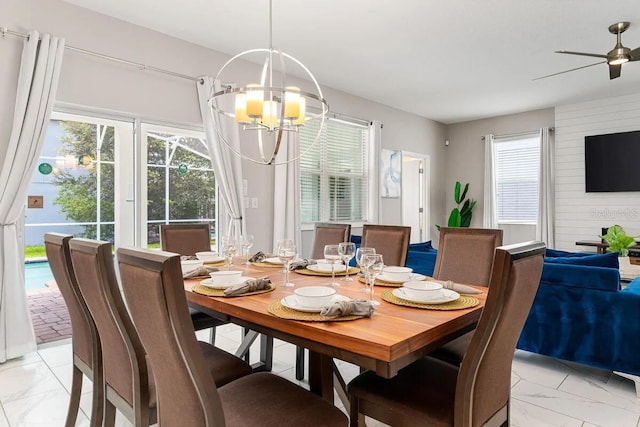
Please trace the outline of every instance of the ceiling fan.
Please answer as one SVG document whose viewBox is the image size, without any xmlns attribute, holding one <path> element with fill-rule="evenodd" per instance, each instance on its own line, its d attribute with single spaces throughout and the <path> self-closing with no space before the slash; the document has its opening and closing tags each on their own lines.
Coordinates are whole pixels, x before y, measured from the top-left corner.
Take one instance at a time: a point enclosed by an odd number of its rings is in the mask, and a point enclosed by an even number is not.
<svg viewBox="0 0 640 427">
<path fill-rule="evenodd" d="M 601 58 L 605 58 L 605 61 L 595 63 L 548 75 L 534 79 L 532 80 L 537 80 L 565 73 L 585 68 L 604 63 L 608 63 L 610 79 L 614 79 L 620 77 L 622 64 L 627 62 L 640 60 L 640 47 L 632 50 L 622 45 L 621 40 L 621 34 L 629 28 L 630 22 L 619 22 L 608 26 L 609 32 L 616 35 L 617 41 L 615 47 L 606 54 L 601 54 L 567 51 L 556 51 L 556 53 L 576 55 Z"/>
</svg>

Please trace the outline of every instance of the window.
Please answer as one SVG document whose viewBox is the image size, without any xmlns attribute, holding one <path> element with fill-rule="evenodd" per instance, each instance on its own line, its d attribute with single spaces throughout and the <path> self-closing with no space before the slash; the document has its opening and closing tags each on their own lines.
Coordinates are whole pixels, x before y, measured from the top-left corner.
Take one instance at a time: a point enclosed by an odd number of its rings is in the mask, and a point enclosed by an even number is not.
<svg viewBox="0 0 640 427">
<path fill-rule="evenodd" d="M 497 218 L 499 223 L 536 223 L 538 210 L 538 195 L 540 160 L 540 140 L 538 132 L 513 138 L 494 137 L 494 160 L 496 187 Z"/>
<path fill-rule="evenodd" d="M 300 161 L 301 183 L 301 223 L 325 221 L 344 222 L 359 222 L 367 220 L 367 205 L 369 186 L 367 158 L 368 132 L 367 126 L 347 121 L 330 118 L 325 121 L 325 126 L 316 143 L 312 146 L 318 131 L 319 123 L 311 123 L 300 130 L 300 149 L 303 155 Z"/>
</svg>

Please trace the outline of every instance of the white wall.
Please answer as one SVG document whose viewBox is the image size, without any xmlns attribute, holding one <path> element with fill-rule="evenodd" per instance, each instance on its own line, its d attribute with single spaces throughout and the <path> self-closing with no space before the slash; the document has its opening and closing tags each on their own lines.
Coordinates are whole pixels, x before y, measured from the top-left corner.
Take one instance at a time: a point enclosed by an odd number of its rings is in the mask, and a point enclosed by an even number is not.
<svg viewBox="0 0 640 427">
<path fill-rule="evenodd" d="M 585 193 L 584 158 L 584 136 L 636 130 L 640 130 L 640 93 L 626 96 L 568 105 L 558 106 L 555 110 L 556 133 L 556 244 L 558 248 L 569 250 L 589 250 L 589 248 L 575 246 L 576 240 L 597 240 L 602 227 L 618 224 L 624 227 L 628 234 L 640 235 L 640 192 Z"/>
<path fill-rule="evenodd" d="M 193 76 L 216 73 L 229 56 L 57 0 L 3 0 L 2 25 L 12 30 L 26 33 L 30 28 L 64 37 L 68 45 L 101 53 Z M 66 50 L 57 100 L 76 105 L 87 106 L 175 123 L 200 125 L 195 82 L 129 67 Z M 384 124 L 382 144 L 385 148 L 428 154 L 432 159 L 431 178 L 431 217 L 438 218 L 443 216 L 444 160 L 444 125 L 433 121 L 325 87 L 324 92 L 332 111 L 368 120 L 379 120 Z M 263 225 L 272 223 L 273 213 L 272 192 L 273 168 L 264 166 L 255 166 L 245 162 L 243 166 L 249 189 L 249 196 L 259 198 L 259 209 L 249 209 L 247 213 L 248 228 L 256 237 L 255 250 L 271 247 L 271 228 Z M 4 65 L 0 78 L 0 141 L 7 141 L 10 132 L 22 41 L 11 37 L 0 41 L 0 63 Z M 397 199 L 384 199 L 381 205 L 380 223 L 401 224 L 401 207 Z M 239 79 L 254 75 L 259 71 L 256 65 L 245 63 L 234 69 Z M 5 144 L 0 147 L 0 159 L 4 158 Z"/>
<path fill-rule="evenodd" d="M 484 152 L 484 144 L 481 137 L 487 134 L 501 135 L 534 131 L 546 126 L 554 126 L 554 109 L 550 108 L 522 113 L 502 116 L 450 125 L 447 128 L 447 138 L 450 144 L 446 147 L 445 166 L 445 198 L 443 202 L 445 206 L 444 215 L 448 214 L 455 205 L 453 198 L 453 191 L 456 181 L 470 182 L 469 197 L 479 200 L 473 212 L 471 227 L 482 227 L 483 220 Z M 535 227 L 531 233 L 532 226 L 505 226 L 504 237 L 504 244 L 508 244 L 530 240 L 535 236 Z M 433 218 L 432 223 L 446 224 L 447 217 Z"/>
</svg>

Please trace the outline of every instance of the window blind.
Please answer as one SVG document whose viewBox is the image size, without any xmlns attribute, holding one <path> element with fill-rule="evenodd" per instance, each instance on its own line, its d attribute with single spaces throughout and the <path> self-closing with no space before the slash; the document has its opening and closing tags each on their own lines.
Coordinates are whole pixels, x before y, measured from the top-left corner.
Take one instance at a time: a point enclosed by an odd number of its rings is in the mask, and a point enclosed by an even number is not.
<svg viewBox="0 0 640 427">
<path fill-rule="evenodd" d="M 496 182 L 497 214 L 498 222 L 508 222 L 533 223 L 537 222 L 539 173 L 540 161 L 540 141 L 537 133 L 516 138 L 495 138 L 495 157 L 494 162 Z"/>
<path fill-rule="evenodd" d="M 300 151 L 304 154 L 300 160 L 301 180 L 301 222 L 335 221 L 340 222 L 362 221 L 366 219 L 366 211 L 368 190 L 367 167 L 367 129 L 361 125 L 335 119 L 329 118 L 317 142 L 312 146 L 318 131 L 319 123 L 311 123 L 300 130 Z"/>
</svg>

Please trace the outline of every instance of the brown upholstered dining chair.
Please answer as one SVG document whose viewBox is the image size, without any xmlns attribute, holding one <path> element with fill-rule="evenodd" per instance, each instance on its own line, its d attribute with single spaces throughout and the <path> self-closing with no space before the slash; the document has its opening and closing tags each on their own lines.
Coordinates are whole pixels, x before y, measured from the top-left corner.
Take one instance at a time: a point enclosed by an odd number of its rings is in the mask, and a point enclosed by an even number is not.
<svg viewBox="0 0 640 427">
<path fill-rule="evenodd" d="M 433 275 L 436 280 L 451 280 L 458 283 L 470 284 L 488 287 L 492 269 L 495 249 L 501 245 L 503 233 L 501 229 L 466 228 L 462 227 L 441 227 L 436 263 Z M 459 365 L 470 342 L 474 331 L 462 335 L 433 352 L 429 355 L 455 365 Z"/>
<path fill-rule="evenodd" d="M 372 247 L 376 249 L 376 253 L 382 254 L 385 265 L 394 266 L 405 266 L 407 257 L 410 239 L 411 227 L 407 226 L 379 225 L 375 224 L 363 224 L 361 247 Z"/>
<path fill-rule="evenodd" d="M 351 224 L 322 223 L 315 223 L 315 234 L 311 258 L 314 259 L 320 259 L 324 258 L 324 249 L 325 245 L 342 243 L 350 241 L 351 229 Z"/>
<path fill-rule="evenodd" d="M 102 384 L 105 399 L 104 426 L 113 426 L 115 421 L 115 409 L 119 410 L 136 426 L 147 426 L 157 421 L 156 391 L 152 375 L 147 366 L 146 354 L 131 319 L 117 282 L 110 242 L 73 238 L 69 243 L 71 257 L 79 288 L 97 328 L 100 339 L 104 373 Z M 210 374 L 221 384 L 251 373 L 251 367 L 244 361 L 207 343 L 197 342 L 206 356 Z M 181 268 L 178 260 L 177 274 L 182 284 Z M 185 302 L 185 310 L 189 311 Z M 184 287 L 179 288 L 184 293 Z M 191 328 L 191 334 L 195 337 Z"/>
<path fill-rule="evenodd" d="M 394 378 L 385 379 L 370 371 L 360 375 L 349 383 L 351 425 L 356 427 L 364 414 L 390 425 L 414 426 L 458 426 L 509 425 L 509 412 L 511 369 L 516 343 L 537 291 L 542 271 L 545 246 L 542 242 L 528 242 L 496 249 L 486 303 L 479 320 L 478 325 L 460 367 L 429 357 L 422 358 L 400 371 Z"/>
<path fill-rule="evenodd" d="M 327 401 L 282 378 L 266 372 L 254 373 L 222 386 L 209 373 L 201 351 L 192 332 L 188 313 L 185 292 L 178 284 L 182 282 L 178 257 L 169 253 L 136 249 L 119 248 L 117 254 L 124 292 L 135 324 L 145 348 L 155 376 L 159 412 L 158 425 L 200 427 L 227 426 L 299 426 L 306 425 L 347 426 L 346 416 Z"/>
<path fill-rule="evenodd" d="M 83 374 L 91 380 L 93 393 L 92 400 L 91 426 L 96 427 L 102 424 L 104 405 L 101 385 L 102 381 L 102 366 L 99 335 L 78 286 L 71 260 L 69 248 L 69 241 L 74 236 L 56 233 L 45 233 L 44 240 L 47 258 L 55 280 L 64 300 L 68 311 L 72 329 L 72 380 L 69 405 L 65 427 L 73 427 L 76 423 L 82 390 Z"/>
<path fill-rule="evenodd" d="M 209 224 L 203 223 L 195 224 L 164 224 L 160 225 L 161 248 L 165 251 L 177 253 L 181 255 L 192 256 L 199 252 L 211 251 L 210 234 L 210 229 Z M 195 330 L 211 329 L 210 336 L 210 343 L 215 345 L 215 335 L 216 327 L 225 324 L 226 322 L 208 315 L 196 309 L 190 308 L 190 313 L 194 329 Z"/>
</svg>

